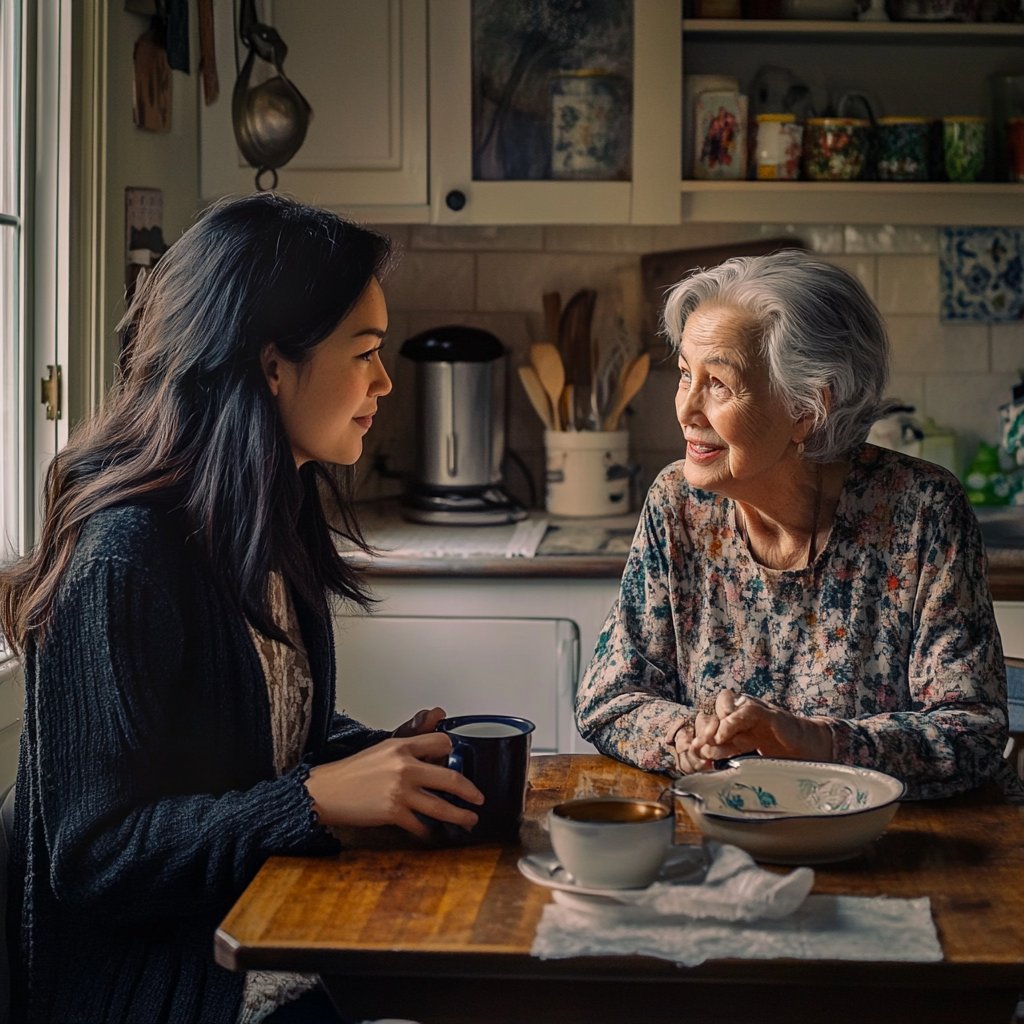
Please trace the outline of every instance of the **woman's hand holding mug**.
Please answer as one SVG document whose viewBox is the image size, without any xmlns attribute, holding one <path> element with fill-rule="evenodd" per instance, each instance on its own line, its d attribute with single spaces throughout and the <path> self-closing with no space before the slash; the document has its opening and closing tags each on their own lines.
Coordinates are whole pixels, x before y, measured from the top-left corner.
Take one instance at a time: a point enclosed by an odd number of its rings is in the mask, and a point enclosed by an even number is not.
<svg viewBox="0 0 1024 1024">
<path fill-rule="evenodd" d="M 429 838 L 429 829 L 413 812 L 469 829 L 479 820 L 473 812 L 457 807 L 427 790 L 435 790 L 450 793 L 472 804 L 481 805 L 484 799 L 477 787 L 462 775 L 443 766 L 451 750 L 451 742 L 447 735 L 432 731 L 445 714 L 441 708 L 419 713 L 396 730 L 392 737 L 349 757 L 313 768 L 305 785 L 321 823 L 331 826 L 371 827 L 385 825 L 397 825 L 421 838 Z"/>
</svg>

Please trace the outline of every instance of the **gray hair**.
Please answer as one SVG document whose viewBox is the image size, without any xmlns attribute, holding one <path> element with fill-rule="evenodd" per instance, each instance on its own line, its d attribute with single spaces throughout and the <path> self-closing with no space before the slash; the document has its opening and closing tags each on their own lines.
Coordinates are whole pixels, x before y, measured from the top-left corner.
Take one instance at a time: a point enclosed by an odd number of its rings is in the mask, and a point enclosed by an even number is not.
<svg viewBox="0 0 1024 1024">
<path fill-rule="evenodd" d="M 767 256 L 734 258 L 710 269 L 697 271 L 670 290 L 664 312 L 664 333 L 678 353 L 685 322 L 706 301 L 729 306 L 750 315 L 759 329 L 761 353 L 768 366 L 770 383 L 794 419 L 810 414 L 813 428 L 805 442 L 803 457 L 819 463 L 840 460 L 865 441 L 872 424 L 899 404 L 883 399 L 888 380 L 890 345 L 883 319 L 862 285 L 850 273 L 800 250 L 785 250 Z"/>
</svg>

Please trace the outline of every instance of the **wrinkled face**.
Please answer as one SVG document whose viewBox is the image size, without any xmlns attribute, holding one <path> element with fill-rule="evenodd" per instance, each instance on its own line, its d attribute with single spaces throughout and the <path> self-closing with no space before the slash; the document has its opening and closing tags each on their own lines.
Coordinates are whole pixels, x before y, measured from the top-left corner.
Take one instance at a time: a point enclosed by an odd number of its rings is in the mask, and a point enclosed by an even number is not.
<svg viewBox="0 0 1024 1024">
<path fill-rule="evenodd" d="M 374 278 L 355 306 L 332 333 L 314 348 L 310 357 L 299 365 L 282 358 L 272 345 L 262 354 L 264 371 L 298 467 L 310 460 L 345 465 L 355 464 L 362 452 L 362 439 L 371 426 L 379 398 L 389 393 L 392 385 L 379 356 L 388 321 L 383 291 Z"/>
<path fill-rule="evenodd" d="M 680 381 L 676 399 L 676 414 L 687 442 L 685 476 L 691 486 L 741 499 L 751 498 L 771 484 L 772 471 L 783 459 L 795 457 L 795 446 L 809 433 L 806 418 L 795 422 L 770 388 L 768 366 L 759 353 L 753 324 L 745 314 L 729 306 L 708 303 L 699 307 L 687 320 L 682 337 L 679 361 Z"/>
</svg>

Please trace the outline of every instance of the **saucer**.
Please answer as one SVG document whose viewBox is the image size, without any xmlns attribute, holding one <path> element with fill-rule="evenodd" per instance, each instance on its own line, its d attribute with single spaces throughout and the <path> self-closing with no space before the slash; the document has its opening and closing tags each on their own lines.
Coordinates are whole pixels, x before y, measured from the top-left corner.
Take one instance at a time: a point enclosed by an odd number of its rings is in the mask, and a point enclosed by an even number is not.
<svg viewBox="0 0 1024 1024">
<path fill-rule="evenodd" d="M 553 854 L 532 854 L 520 858 L 518 865 L 519 872 L 530 881 L 547 888 L 572 893 L 583 896 L 597 896 L 620 901 L 623 896 L 635 896 L 650 887 L 623 889 L 599 888 L 585 886 L 578 883 Z M 670 848 L 653 884 L 669 882 L 698 884 L 703 880 L 709 864 L 706 849 L 701 846 L 678 845 Z"/>
</svg>

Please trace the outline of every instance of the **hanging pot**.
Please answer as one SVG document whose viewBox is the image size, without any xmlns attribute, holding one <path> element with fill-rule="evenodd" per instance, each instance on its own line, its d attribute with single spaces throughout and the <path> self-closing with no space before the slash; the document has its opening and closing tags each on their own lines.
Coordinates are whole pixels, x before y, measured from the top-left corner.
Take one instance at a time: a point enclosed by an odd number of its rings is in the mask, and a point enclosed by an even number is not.
<svg viewBox="0 0 1024 1024">
<path fill-rule="evenodd" d="M 232 120 L 237 144 L 247 162 L 257 169 L 256 186 L 262 190 L 261 178 L 268 171 L 273 174 L 272 190 L 278 184 L 277 169 L 290 161 L 304 141 L 312 113 L 310 105 L 284 72 L 283 67 L 288 48 L 275 29 L 256 20 L 253 0 L 245 0 L 241 10 L 239 36 L 250 51 L 235 84 L 232 100 Z M 277 75 L 254 87 L 249 86 L 254 62 L 257 56 L 271 64 Z"/>
</svg>

